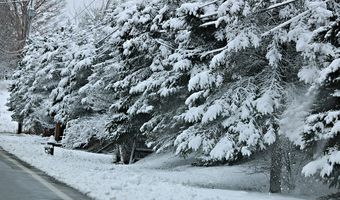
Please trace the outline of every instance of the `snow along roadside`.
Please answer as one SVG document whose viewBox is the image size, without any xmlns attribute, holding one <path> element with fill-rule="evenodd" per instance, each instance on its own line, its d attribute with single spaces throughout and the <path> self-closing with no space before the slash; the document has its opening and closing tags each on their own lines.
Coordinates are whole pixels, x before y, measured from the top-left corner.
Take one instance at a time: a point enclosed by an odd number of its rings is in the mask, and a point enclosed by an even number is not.
<svg viewBox="0 0 340 200">
<path fill-rule="evenodd" d="M 204 199 L 217 200 L 217 199 L 230 200 L 302 200 L 297 198 L 251 192 L 211 189 L 192 187 L 177 183 L 172 182 L 165 178 L 157 175 L 156 170 L 144 168 L 140 165 L 127 166 L 119 165 L 113 165 L 111 162 L 111 156 L 57 148 L 56 147 L 55 156 L 46 155 L 41 144 L 45 139 L 38 136 L 30 136 L 24 135 L 20 136 L 10 135 L 0 135 L 0 146 L 5 150 L 45 172 L 49 175 L 77 189 L 91 197 L 97 199 L 124 199 L 128 200 L 137 199 L 141 200 L 156 199 L 189 199 L 196 200 Z"/>
</svg>

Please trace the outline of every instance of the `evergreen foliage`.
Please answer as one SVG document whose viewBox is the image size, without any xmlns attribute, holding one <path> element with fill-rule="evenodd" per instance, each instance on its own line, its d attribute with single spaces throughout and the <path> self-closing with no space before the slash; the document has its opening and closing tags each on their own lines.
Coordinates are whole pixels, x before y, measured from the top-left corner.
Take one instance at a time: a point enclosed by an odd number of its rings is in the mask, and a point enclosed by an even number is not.
<svg viewBox="0 0 340 200">
<path fill-rule="evenodd" d="M 136 140 L 158 151 L 173 149 L 177 155 L 186 155 L 193 152 L 205 163 L 218 162 L 234 162 L 273 146 L 278 153 L 274 155 L 272 162 L 280 163 L 280 148 L 288 144 L 284 137 L 301 139 L 297 145 L 304 147 L 322 147 L 318 157 L 303 169 L 307 175 L 320 171 L 322 176 L 330 180 L 332 186 L 339 186 L 340 144 L 339 112 L 340 24 L 339 18 L 340 4 L 336 0 L 270 1 L 237 0 L 215 1 L 171 1 L 157 0 L 147 1 L 138 0 L 117 3 L 103 15 L 93 20 L 87 20 L 77 26 L 51 28 L 52 32 L 43 36 L 37 35 L 27 47 L 24 59 L 13 77 L 15 81 L 9 105 L 14 112 L 14 119 L 25 123 L 28 129 L 38 124 L 42 128 L 51 127 L 54 122 L 63 123 L 66 127 L 65 146 L 72 148 L 85 146 L 92 138 L 111 140 L 119 144 L 131 145 Z M 292 107 L 291 102 L 292 88 L 300 89 L 311 86 L 310 93 L 320 90 L 311 109 L 311 115 L 306 118 L 306 127 L 294 137 L 287 131 L 282 119 Z"/>
<path fill-rule="evenodd" d="M 317 172 L 329 182 L 330 186 L 340 188 L 340 120 L 339 90 L 340 86 L 339 82 L 340 68 L 340 24 L 339 5 L 334 5 L 333 9 L 338 12 L 332 18 L 315 36 L 314 40 L 330 45 L 335 51 L 330 55 L 324 58 L 316 57 L 323 62 L 318 72 L 319 77 L 314 80 L 316 93 L 317 91 L 316 101 L 311 114 L 306 120 L 306 124 L 304 128 L 303 139 L 304 139 L 306 148 L 312 148 L 314 153 L 314 161 L 310 162 L 303 170 L 306 175 L 314 174 Z"/>
</svg>

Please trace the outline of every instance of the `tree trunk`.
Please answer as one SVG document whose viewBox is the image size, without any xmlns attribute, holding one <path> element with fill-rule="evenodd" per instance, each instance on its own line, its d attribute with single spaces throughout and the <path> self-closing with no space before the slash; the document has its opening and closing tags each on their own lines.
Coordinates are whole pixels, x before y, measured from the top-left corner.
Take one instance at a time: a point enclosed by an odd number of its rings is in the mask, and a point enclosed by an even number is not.
<svg viewBox="0 0 340 200">
<path fill-rule="evenodd" d="M 124 150 L 123 145 L 119 145 L 120 160 L 124 165 L 126 162 L 126 154 Z"/>
<path fill-rule="evenodd" d="M 18 127 L 17 134 L 23 133 L 22 132 L 23 126 L 22 122 L 18 122 Z"/>
<path fill-rule="evenodd" d="M 55 133 L 55 140 L 57 141 L 61 141 L 63 134 L 63 128 L 61 123 L 59 121 L 57 124 L 56 122 Z"/>
<path fill-rule="evenodd" d="M 129 164 L 132 164 L 134 160 L 134 155 L 136 147 L 136 139 L 134 139 L 132 148 L 130 156 Z"/>
<path fill-rule="evenodd" d="M 273 146 L 271 154 L 271 158 L 270 177 L 270 190 L 268 190 L 272 193 L 281 193 L 281 184 L 282 164 L 282 153 L 281 142 L 279 138 L 279 136 L 277 136 L 277 138 Z"/>
</svg>

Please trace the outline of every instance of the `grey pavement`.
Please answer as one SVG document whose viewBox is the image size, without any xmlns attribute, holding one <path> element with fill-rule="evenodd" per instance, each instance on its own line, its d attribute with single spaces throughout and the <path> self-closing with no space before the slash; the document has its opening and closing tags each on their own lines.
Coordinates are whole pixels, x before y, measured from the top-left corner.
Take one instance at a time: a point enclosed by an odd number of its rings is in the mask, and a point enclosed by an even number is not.
<svg viewBox="0 0 340 200">
<path fill-rule="evenodd" d="M 30 166 L 25 163 L 20 161 L 12 155 L 6 152 L 0 148 L 0 200 L 73 200 L 89 200 L 90 198 L 82 194 L 74 189 L 69 187 L 62 183 L 48 176 L 39 170 Z"/>
</svg>

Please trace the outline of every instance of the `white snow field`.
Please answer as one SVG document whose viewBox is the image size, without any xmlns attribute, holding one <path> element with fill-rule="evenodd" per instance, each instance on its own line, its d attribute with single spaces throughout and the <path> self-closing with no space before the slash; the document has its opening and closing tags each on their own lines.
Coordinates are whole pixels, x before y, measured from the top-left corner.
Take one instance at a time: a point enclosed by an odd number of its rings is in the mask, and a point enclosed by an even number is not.
<svg viewBox="0 0 340 200">
<path fill-rule="evenodd" d="M 5 150 L 15 155 L 24 161 L 40 169 L 49 175 L 73 187 L 95 199 L 111 200 L 149 200 L 153 199 L 158 200 L 191 200 L 292 200 L 312 199 L 310 197 L 300 198 L 256 192 L 247 192 L 242 190 L 257 190 L 262 187 L 266 187 L 266 183 L 268 180 L 265 175 L 260 173 L 251 175 L 246 173 L 247 167 L 238 166 L 232 167 L 228 166 L 207 168 L 208 167 L 193 167 L 189 165 L 187 161 L 168 154 L 153 155 L 133 165 L 114 165 L 111 161 L 111 155 L 97 154 L 60 148 L 55 148 L 55 156 L 45 155 L 42 144 L 48 140 L 39 136 L 19 135 L 3 135 L 0 135 L 0 146 Z M 238 188 L 241 190 L 214 189 L 215 188 Z"/>
<path fill-rule="evenodd" d="M 8 111 L 6 105 L 7 100 L 9 96 L 9 92 L 8 92 L 7 88 L 10 82 L 11 81 L 0 81 L 0 133 L 4 133 L 4 132 L 8 133 L 12 133 L 16 132 L 17 127 L 17 123 L 11 120 L 11 112 Z"/>
</svg>

